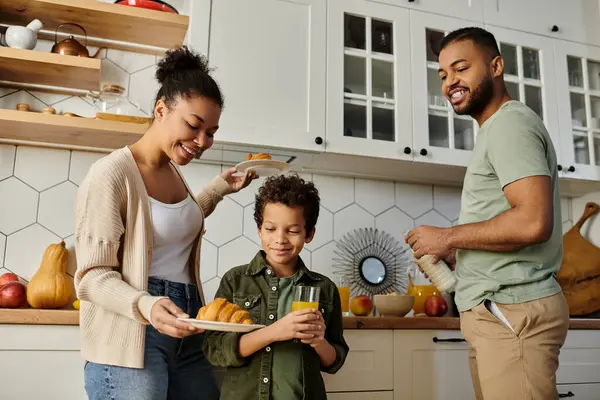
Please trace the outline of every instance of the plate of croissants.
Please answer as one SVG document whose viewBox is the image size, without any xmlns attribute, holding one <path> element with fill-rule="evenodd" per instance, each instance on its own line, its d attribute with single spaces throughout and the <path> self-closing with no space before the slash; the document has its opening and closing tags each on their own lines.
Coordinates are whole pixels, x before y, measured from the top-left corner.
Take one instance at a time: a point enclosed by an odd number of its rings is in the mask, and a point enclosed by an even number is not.
<svg viewBox="0 0 600 400">
<path fill-rule="evenodd" d="M 289 168 L 288 164 L 284 162 L 272 159 L 270 155 L 266 153 L 259 153 L 255 154 L 248 154 L 245 161 L 241 162 L 235 167 L 238 172 L 244 173 L 248 170 L 255 172 L 260 177 L 266 177 L 287 172 Z"/>
<path fill-rule="evenodd" d="M 231 332 L 248 332 L 265 327 L 265 325 L 254 324 L 247 311 L 235 304 L 230 302 L 223 298 L 216 298 L 215 300 L 202 307 L 199 311 L 195 319 L 189 318 L 178 318 L 178 320 L 187 322 L 195 327 L 208 330 Z"/>
</svg>

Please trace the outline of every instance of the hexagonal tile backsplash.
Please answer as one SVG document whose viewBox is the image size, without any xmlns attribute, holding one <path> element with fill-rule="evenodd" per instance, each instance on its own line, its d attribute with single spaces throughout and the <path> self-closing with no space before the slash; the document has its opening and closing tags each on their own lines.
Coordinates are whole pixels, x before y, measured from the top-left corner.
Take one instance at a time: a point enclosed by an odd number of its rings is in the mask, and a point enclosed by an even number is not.
<svg viewBox="0 0 600 400">
<path fill-rule="evenodd" d="M 71 252 L 68 274 L 73 275 L 76 267 L 73 254 L 73 206 L 77 188 L 87 173 L 89 166 L 105 154 L 22 146 L 0 145 L 0 272 L 13 271 L 27 281 L 39 266 L 43 252 L 49 244 L 64 240 Z M 315 239 L 302 251 L 301 256 L 309 268 L 332 277 L 332 260 L 338 239 L 351 229 L 369 226 L 387 231 L 403 245 L 403 234 L 415 225 L 426 224 L 449 226 L 456 223 L 460 207 L 460 189 L 452 188 L 318 175 L 302 174 L 303 178 L 312 180 L 320 191 L 322 206 Z M 258 250 L 260 243 L 253 217 L 255 195 L 261 183 L 259 179 L 242 192 L 227 197 L 207 219 L 206 227 L 207 231 L 202 248 L 201 278 L 206 296 L 210 300 L 217 289 L 222 275 L 233 266 L 250 261 Z M 151 111 L 152 103 L 158 87 L 154 77 L 157 58 L 143 55 L 110 49 L 103 54 L 101 83 L 119 83 L 126 87 L 129 101 L 139 108 L 134 115 L 147 116 Z M 60 95 L 28 90 L 0 89 L 0 108 L 14 109 L 17 103 L 29 103 L 33 111 L 39 111 L 46 106 L 53 106 L 57 112 L 72 112 L 91 118 L 98 110 L 90 99 L 83 97 Z M 193 191 L 198 191 L 221 171 L 221 166 L 195 163 L 183 168 L 184 176 Z M 562 201 L 563 230 L 572 227 L 571 198 Z M 52 42 L 39 40 L 37 50 L 49 51 Z"/>
<path fill-rule="evenodd" d="M 15 272 L 25 280 L 29 279 L 39 266 L 43 252 L 49 244 L 64 240 L 72 253 L 73 208 L 77 187 L 85 176 L 91 164 L 105 154 L 21 146 L 0 145 L 0 236 L 0 268 Z M 369 226 L 384 230 L 392 235 L 402 244 L 403 233 L 417 224 L 433 224 L 446 227 L 456 223 L 460 205 L 460 190 L 451 188 L 315 175 L 302 175 L 315 183 L 322 197 L 322 207 L 315 240 L 302 251 L 301 256 L 309 268 L 332 277 L 332 260 L 338 239 L 351 229 Z M 206 227 L 207 231 L 202 248 L 201 277 L 207 298 L 212 298 L 224 273 L 232 267 L 250 261 L 259 249 L 259 242 L 253 217 L 253 197 L 260 186 L 255 182 L 245 192 L 227 197 L 207 219 Z M 193 191 L 198 191 L 221 171 L 221 167 L 195 162 L 183 168 L 183 173 Z M 563 229 L 572 227 L 571 199 L 562 199 Z M 73 274 L 75 266 L 70 264 L 68 273 Z"/>
</svg>

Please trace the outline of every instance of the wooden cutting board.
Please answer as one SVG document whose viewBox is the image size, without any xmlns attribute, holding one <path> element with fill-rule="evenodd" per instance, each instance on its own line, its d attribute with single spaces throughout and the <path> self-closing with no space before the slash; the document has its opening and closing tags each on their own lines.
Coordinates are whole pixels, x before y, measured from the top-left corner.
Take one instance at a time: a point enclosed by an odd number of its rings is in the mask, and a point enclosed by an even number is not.
<svg viewBox="0 0 600 400">
<path fill-rule="evenodd" d="M 578 316 L 590 314 L 600 310 L 600 248 L 591 243 L 581 235 L 581 229 L 586 220 L 600 211 L 600 206 L 593 202 L 588 202 L 581 217 L 577 222 L 563 237 L 563 260 L 557 278 L 565 294 L 571 315 Z"/>
</svg>

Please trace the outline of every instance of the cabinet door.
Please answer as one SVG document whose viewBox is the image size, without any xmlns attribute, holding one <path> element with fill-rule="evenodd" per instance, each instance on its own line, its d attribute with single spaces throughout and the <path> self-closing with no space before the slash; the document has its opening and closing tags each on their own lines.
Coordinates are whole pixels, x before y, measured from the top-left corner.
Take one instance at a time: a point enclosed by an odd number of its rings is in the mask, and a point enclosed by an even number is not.
<svg viewBox="0 0 600 400">
<path fill-rule="evenodd" d="M 187 45 L 204 55 L 208 55 L 209 48 L 210 18 L 211 0 L 195 0 L 188 3 L 190 21 L 186 38 Z"/>
<path fill-rule="evenodd" d="M 600 180 L 600 48 L 562 41 L 555 41 L 556 77 L 556 82 L 558 86 L 560 136 L 562 157 L 562 176 L 570 178 L 579 178 L 595 180 Z"/>
<path fill-rule="evenodd" d="M 502 56 L 504 60 L 504 78 L 507 90 L 512 98 L 525 104 L 540 116 L 552 138 L 559 161 L 561 153 L 561 145 L 558 127 L 557 104 L 556 84 L 554 64 L 554 49 L 553 40 L 543 36 L 530 34 L 494 27 L 486 27 L 496 38 Z"/>
<path fill-rule="evenodd" d="M 394 373 L 395 377 L 394 398 L 398 400 L 474 400 L 475 396 L 470 375 L 468 360 L 468 347 L 460 331 L 406 330 L 395 330 L 394 335 Z"/>
<path fill-rule="evenodd" d="M 414 109 L 413 107 L 415 160 L 461 166 L 467 166 L 474 145 L 477 128 L 477 123 L 471 117 L 457 115 L 441 90 L 441 82 L 438 71 L 439 65 L 437 59 L 440 42 L 449 32 L 471 24 L 465 21 L 452 18 L 417 12 L 411 12 L 411 47 Z"/>
<path fill-rule="evenodd" d="M 397 5 L 415 10 L 459 18 L 472 21 L 481 22 L 483 19 L 483 0 L 442 0 L 444 1 L 435 0 L 379 0 L 380 2 Z"/>
<path fill-rule="evenodd" d="M 549 36 L 554 38 L 589 44 L 600 45 L 600 6 L 598 1 L 582 0 L 530 0 L 526 1 L 518 0 L 484 0 L 484 22 L 494 25 Z"/>
<path fill-rule="evenodd" d="M 394 344 L 393 330 L 345 330 L 344 335 L 350 349 L 344 365 L 336 374 L 322 373 L 327 392 L 392 391 L 394 384 L 393 355 L 392 349 Z"/>
<path fill-rule="evenodd" d="M 411 120 L 410 116 L 411 102 L 408 27 L 408 10 L 364 0 L 330 0 L 328 4 L 328 33 L 327 38 L 328 50 L 327 86 L 327 138 L 326 151 L 331 152 L 389 158 L 411 159 Z"/>
<path fill-rule="evenodd" d="M 211 67 L 215 67 L 214 76 L 222 89 L 225 99 L 225 106 L 216 139 L 224 143 L 231 142 L 307 150 L 323 150 L 315 138 L 324 136 L 325 126 L 326 9 L 325 2 L 318 0 L 220 0 L 212 2 L 209 55 Z"/>
</svg>

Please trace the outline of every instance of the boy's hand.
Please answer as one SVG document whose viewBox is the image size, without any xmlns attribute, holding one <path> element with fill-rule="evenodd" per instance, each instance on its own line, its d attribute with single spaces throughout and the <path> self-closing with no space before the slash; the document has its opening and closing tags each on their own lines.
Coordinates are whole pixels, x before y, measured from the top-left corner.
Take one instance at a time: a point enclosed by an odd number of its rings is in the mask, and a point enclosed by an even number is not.
<svg viewBox="0 0 600 400">
<path fill-rule="evenodd" d="M 326 328 L 323 317 L 320 311 L 317 310 L 316 313 L 318 317 L 317 321 L 313 321 L 314 325 L 318 326 L 318 329 L 304 332 L 302 333 L 314 335 L 312 339 L 305 339 L 301 340 L 302 343 L 311 345 L 311 347 L 315 348 L 323 344 L 325 341 L 324 337 Z"/>
<path fill-rule="evenodd" d="M 270 329 L 273 333 L 273 341 L 284 341 L 292 339 L 297 339 L 304 340 L 313 339 L 314 335 L 306 332 L 310 332 L 319 330 L 319 317 L 313 309 L 304 309 L 289 313 L 285 317 L 271 325 Z"/>
</svg>

